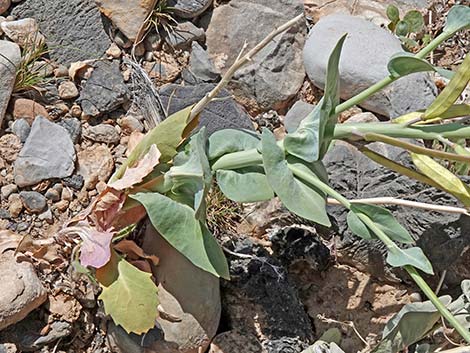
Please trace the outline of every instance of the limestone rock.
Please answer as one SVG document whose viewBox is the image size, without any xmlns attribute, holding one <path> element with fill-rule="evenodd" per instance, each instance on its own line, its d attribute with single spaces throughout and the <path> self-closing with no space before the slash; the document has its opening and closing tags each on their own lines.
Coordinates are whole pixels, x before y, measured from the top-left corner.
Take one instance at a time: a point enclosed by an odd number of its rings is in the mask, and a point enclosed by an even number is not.
<svg viewBox="0 0 470 353">
<path fill-rule="evenodd" d="M 101 142 L 109 144 L 118 144 L 120 140 L 120 136 L 118 132 L 114 126 L 107 124 L 101 124 L 94 126 L 89 126 L 83 130 L 83 136 L 86 138 L 96 142 Z"/>
<path fill-rule="evenodd" d="M 0 40 L 0 87 L 2 87 L 0 90 L 0 130 L 1 130 L 3 119 L 14 87 L 16 76 L 16 71 L 20 63 L 21 57 L 20 49 L 18 45 L 9 41 Z"/>
<path fill-rule="evenodd" d="M 19 154 L 14 166 L 15 183 L 21 187 L 33 185 L 47 179 L 54 178 L 64 178 L 71 175 L 74 169 L 75 155 L 74 147 L 69 135 L 65 129 L 58 125 L 51 122 L 45 118 L 38 116 L 34 121 L 29 135 L 24 145 Z"/>
</svg>

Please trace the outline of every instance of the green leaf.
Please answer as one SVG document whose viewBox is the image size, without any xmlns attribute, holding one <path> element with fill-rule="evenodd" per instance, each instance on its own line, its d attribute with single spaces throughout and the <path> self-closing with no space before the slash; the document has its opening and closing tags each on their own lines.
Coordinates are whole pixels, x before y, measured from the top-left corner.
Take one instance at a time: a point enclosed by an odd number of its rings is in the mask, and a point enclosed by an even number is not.
<svg viewBox="0 0 470 353">
<path fill-rule="evenodd" d="M 398 22 L 396 26 L 396 34 L 399 36 L 406 36 L 409 32 L 409 24 L 406 22 L 402 20 Z"/>
<path fill-rule="evenodd" d="M 405 249 L 396 248 L 389 250 L 386 261 L 393 267 L 402 267 L 408 265 L 410 265 L 419 269 L 426 273 L 430 274 L 434 274 L 431 264 L 423 252 L 421 248 L 417 247 L 414 247 Z"/>
<path fill-rule="evenodd" d="M 454 5 L 450 10 L 447 16 L 446 24 L 443 30 L 445 32 L 452 34 L 465 28 L 470 27 L 470 7 L 463 5 Z"/>
<path fill-rule="evenodd" d="M 388 237 L 395 241 L 407 244 L 415 242 L 409 233 L 395 218 L 392 213 L 385 208 L 374 205 L 355 203 L 351 207 L 351 211 L 355 213 L 362 213 L 368 216 Z M 360 226 L 355 225 L 354 225 L 358 231 Z M 368 236 L 365 233 L 364 236 Z M 359 220 L 361 223 L 363 222 Z"/>
<path fill-rule="evenodd" d="M 302 120 L 297 130 L 293 133 L 286 136 L 284 140 L 284 147 L 288 153 L 308 162 L 312 162 L 320 159 L 326 152 L 331 141 L 332 131 L 336 122 L 335 108 L 339 103 L 339 64 L 340 56 L 343 44 L 347 35 L 343 35 L 338 42 L 332 52 L 329 58 L 327 68 L 326 83 L 323 97 L 319 103 L 307 117 Z"/>
<path fill-rule="evenodd" d="M 160 160 L 162 162 L 167 162 L 173 158 L 177 153 L 176 149 L 187 136 L 192 129 L 197 125 L 197 118 L 190 122 L 190 114 L 192 106 L 186 108 L 173 114 L 147 133 L 140 143 L 136 146 L 127 159 L 109 180 L 112 182 L 122 177 L 127 167 L 134 165 L 134 163 L 142 158 L 148 151 L 152 144 L 156 144 L 158 149 L 161 153 Z"/>
<path fill-rule="evenodd" d="M 173 162 L 174 166 L 165 174 L 165 179 L 171 181 L 173 185 L 171 189 L 171 198 L 195 208 L 197 218 L 201 220 L 205 219 L 205 197 L 211 185 L 212 177 L 210 166 L 206 153 L 206 137 L 205 128 L 202 128 L 197 134 L 193 135 L 185 146 L 184 150 L 178 153 L 175 157 Z"/>
<path fill-rule="evenodd" d="M 260 142 L 259 136 L 252 132 L 244 130 L 227 129 L 223 129 L 212 134 L 209 138 L 208 158 L 211 160 L 218 158 L 226 154 L 251 149 L 257 148 Z"/>
<path fill-rule="evenodd" d="M 324 332 L 320 338 L 318 339 L 320 340 L 329 343 L 333 342 L 339 345 L 342 337 L 341 332 L 338 328 L 334 327 L 333 327 Z"/>
<path fill-rule="evenodd" d="M 412 11 L 407 12 L 404 17 L 403 20 L 404 21 L 408 24 L 409 28 L 409 32 L 416 33 L 420 32 L 423 29 L 424 25 L 424 20 L 422 15 L 419 11 L 415 10 L 410 10 Z"/>
<path fill-rule="evenodd" d="M 444 89 L 427 109 L 424 114 L 423 120 L 433 119 L 440 116 L 450 108 L 460 96 L 466 87 L 470 80 L 470 55 L 467 54 L 462 63 L 452 78 Z"/>
<path fill-rule="evenodd" d="M 399 13 L 399 9 L 394 5 L 389 5 L 386 10 L 386 13 L 389 20 L 393 23 L 397 23 L 400 19 Z"/>
<path fill-rule="evenodd" d="M 262 154 L 265 173 L 269 183 L 274 191 L 286 207 L 294 213 L 302 217 L 326 226 L 330 226 L 330 221 L 326 212 L 326 204 L 325 195 L 313 187 L 309 186 L 295 178 L 286 161 L 284 152 L 277 144 L 274 136 L 269 130 L 264 129 L 262 135 Z M 316 177 L 314 173 L 310 171 L 311 175 Z"/>
<path fill-rule="evenodd" d="M 437 183 L 440 187 L 453 195 L 461 201 L 466 207 L 470 206 L 470 188 L 455 175 L 440 164 L 429 157 L 424 155 L 414 153 L 410 153 L 413 162 L 420 172 Z"/>
<path fill-rule="evenodd" d="M 352 210 L 348 212 L 347 217 L 347 223 L 348 227 L 352 233 L 366 240 L 378 239 L 377 238 L 372 231 L 371 232 L 367 226 L 361 221 L 354 211 L 352 211 Z"/>
<path fill-rule="evenodd" d="M 400 351 L 417 342 L 426 336 L 433 328 L 440 319 L 440 313 L 430 301 L 416 303 L 406 304 L 387 324 L 383 332 L 383 340 L 393 341 L 394 352 Z M 451 302 L 451 296 L 444 296 L 438 299 L 446 306 Z"/>
<path fill-rule="evenodd" d="M 129 196 L 138 201 L 144 206 L 155 229 L 177 250 L 186 257 L 196 266 L 218 277 L 229 278 L 228 266 L 223 252 L 216 241 L 196 218 L 195 211 L 190 207 L 180 203 L 158 193 L 139 193 Z"/>
<path fill-rule="evenodd" d="M 274 197 L 274 193 L 266 177 L 262 168 L 244 168 L 236 170 L 217 170 L 216 176 L 218 185 L 222 192 L 227 198 L 236 202 L 255 202 L 269 200 Z"/>
<path fill-rule="evenodd" d="M 416 58 L 413 54 L 409 53 L 398 53 L 393 55 L 388 64 L 387 67 L 390 73 L 395 77 L 405 76 L 412 73 L 428 71 L 435 71 L 435 67 L 425 60 L 424 59 Z"/>
<path fill-rule="evenodd" d="M 108 264 L 97 271 L 97 278 L 102 288 L 102 292 L 98 299 L 103 301 L 105 312 L 112 317 L 114 322 L 118 325 L 120 325 L 129 333 L 143 334 L 155 326 L 156 319 L 158 315 L 157 307 L 158 305 L 157 288 L 149 273 L 141 271 L 121 257 L 114 253 Z"/>
</svg>

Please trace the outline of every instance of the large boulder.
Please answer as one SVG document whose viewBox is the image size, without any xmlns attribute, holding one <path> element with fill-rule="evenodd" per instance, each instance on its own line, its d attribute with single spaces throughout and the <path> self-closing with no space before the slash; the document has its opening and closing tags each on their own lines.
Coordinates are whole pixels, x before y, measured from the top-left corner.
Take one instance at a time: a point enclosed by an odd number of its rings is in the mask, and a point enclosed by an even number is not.
<svg viewBox="0 0 470 353">
<path fill-rule="evenodd" d="M 65 178 L 72 174 L 76 157 L 73 143 L 67 131 L 63 127 L 51 122 L 44 117 L 38 116 L 34 121 L 31 130 L 25 143 L 19 154 L 14 166 L 15 183 L 21 187 L 34 185 L 44 180 L 55 178 Z"/>
<path fill-rule="evenodd" d="M 306 71 L 309 77 L 317 87 L 324 89 L 327 63 L 330 53 L 342 35 L 348 33 L 341 55 L 340 66 L 340 90 L 341 98 L 348 99 L 388 76 L 387 64 L 392 55 L 403 51 L 400 41 L 388 31 L 362 18 L 341 14 L 336 14 L 322 18 L 311 30 L 304 48 L 304 62 Z M 428 73 L 416 73 L 400 79 L 383 90 L 372 96 L 359 105 L 376 113 L 392 118 L 413 111 L 425 108 L 431 104 L 438 92 Z"/>
<path fill-rule="evenodd" d="M 260 53 L 255 56 L 250 64 L 237 71 L 230 86 L 239 100 L 247 107 L 253 110 L 284 109 L 288 101 L 297 93 L 303 82 L 305 75 L 301 53 L 305 38 L 305 24 L 301 22 L 297 26 L 277 37 L 266 46 Z M 206 33 L 206 41 L 208 52 L 214 62 L 223 63 L 222 71 L 225 72 L 235 61 L 244 45 L 251 49 L 273 30 L 303 12 L 303 2 L 299 0 L 288 1 L 254 0 L 232 0 L 227 4 L 216 7 L 214 11 Z M 256 30 L 252 29 L 256 22 Z"/>
<path fill-rule="evenodd" d="M 1 130 L 3 119 L 14 87 L 16 76 L 16 72 L 21 60 L 21 54 L 19 46 L 17 44 L 4 40 L 0 40 L 0 87 L 2 87 L 0 90 L 0 130 Z"/>
<path fill-rule="evenodd" d="M 63 64 L 68 64 L 73 62 L 101 57 L 109 47 L 111 42 L 103 25 L 99 9 L 95 4 L 94 0 L 27 0 L 15 7 L 11 13 L 18 18 L 25 18 L 29 17 L 34 18 L 38 21 L 41 33 L 45 36 L 51 58 L 57 62 Z"/>
</svg>

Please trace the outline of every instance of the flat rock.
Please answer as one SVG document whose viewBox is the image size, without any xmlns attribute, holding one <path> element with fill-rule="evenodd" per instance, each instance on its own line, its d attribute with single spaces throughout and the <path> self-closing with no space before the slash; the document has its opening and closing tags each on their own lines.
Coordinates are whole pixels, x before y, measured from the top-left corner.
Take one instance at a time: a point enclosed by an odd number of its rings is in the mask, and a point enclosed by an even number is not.
<svg viewBox="0 0 470 353">
<path fill-rule="evenodd" d="M 239 101 L 243 102 L 244 106 L 254 110 L 283 109 L 288 101 L 297 93 L 303 82 L 305 75 L 302 59 L 302 49 L 304 44 L 306 28 L 303 21 L 298 26 L 280 35 L 253 58 L 252 63 L 238 70 L 234 77 L 230 86 Z M 299 0 L 286 1 L 258 0 L 233 0 L 228 3 L 215 8 L 206 33 L 208 53 L 220 69 L 225 72 L 236 59 L 246 42 L 247 48 L 252 48 L 273 30 L 303 12 L 303 1 Z M 256 22 L 256 30 L 252 29 Z"/>
<path fill-rule="evenodd" d="M 44 36 L 40 33 L 38 24 L 34 18 L 24 18 L 19 20 L 13 21 L 5 21 L 0 24 L 2 30 L 6 36 L 16 43 L 22 47 L 32 46 L 36 45 L 40 45 L 44 40 Z"/>
<path fill-rule="evenodd" d="M 78 168 L 77 173 L 83 177 L 85 186 L 88 190 L 93 189 L 99 181 L 107 182 L 114 168 L 114 162 L 113 157 L 108 147 L 101 145 L 94 145 L 78 152 L 77 156 L 78 160 Z"/>
<path fill-rule="evenodd" d="M 125 84 L 117 62 L 98 61 L 93 65 L 94 69 L 90 77 L 87 81 L 82 90 L 79 99 L 77 100 L 80 104 L 84 113 L 88 116 L 96 117 L 103 113 L 111 112 L 129 99 L 130 95 L 129 90 Z"/>
<path fill-rule="evenodd" d="M 340 94 L 342 99 L 348 99 L 389 75 L 387 68 L 387 64 L 391 56 L 399 52 L 403 52 L 400 41 L 388 31 L 362 18 L 340 14 L 323 17 L 312 29 L 306 42 L 304 50 L 304 58 L 305 68 L 309 77 L 317 87 L 324 88 L 327 60 L 333 48 L 344 33 L 349 33 L 343 47 L 340 63 Z M 433 81 L 427 73 L 417 73 L 402 78 L 360 104 L 362 107 L 384 116 L 393 118 L 408 112 L 426 108 L 435 98 L 437 91 Z"/>
<path fill-rule="evenodd" d="M 191 53 L 190 58 L 189 65 L 188 69 L 183 72 L 183 77 L 186 82 L 192 83 L 209 82 L 213 82 L 220 77 L 220 72 L 215 67 L 206 50 L 203 49 L 199 43 L 193 42 L 191 46 Z"/>
<path fill-rule="evenodd" d="M 64 128 L 51 122 L 44 117 L 38 116 L 34 121 L 29 135 L 15 162 L 14 167 L 15 183 L 21 187 L 33 185 L 50 178 L 64 178 L 70 176 L 74 170 L 75 154 L 75 150 L 71 138 Z"/>
<path fill-rule="evenodd" d="M 195 26 L 192 22 L 187 21 L 185 22 L 178 23 L 176 27 L 170 32 L 165 32 L 165 40 L 172 48 L 177 49 L 184 49 L 190 47 L 192 42 L 196 41 L 200 41 L 204 40 L 205 36 L 204 30 Z"/>
<path fill-rule="evenodd" d="M 20 192 L 20 197 L 22 201 L 24 206 L 29 212 L 38 214 L 45 210 L 45 209 L 47 205 L 47 201 L 46 197 L 39 193 L 35 191 L 24 191 Z"/>
<path fill-rule="evenodd" d="M 141 28 L 148 16 L 155 6 L 158 0 L 96 0 L 96 3 L 99 7 L 102 13 L 109 18 L 112 22 L 129 40 L 134 41 L 137 37 Z"/>
<path fill-rule="evenodd" d="M 45 107 L 31 99 L 20 98 L 14 100 L 13 105 L 13 117 L 16 119 L 26 119 L 29 124 L 32 124 L 34 119 L 39 115 L 49 119 L 49 114 Z"/>
<path fill-rule="evenodd" d="M 174 9 L 174 14 L 182 18 L 187 18 L 189 19 L 194 18 L 202 14 L 211 4 L 213 0 L 169 0 L 168 5 Z"/>
<path fill-rule="evenodd" d="M 61 64 L 67 64 L 78 61 L 96 58 L 100 58 L 110 46 L 111 42 L 103 25 L 99 9 L 93 0 L 52 0 L 48 1 L 38 0 L 28 0 L 20 4 L 13 9 L 12 14 L 18 18 L 23 18 L 30 17 L 35 18 L 38 22 L 41 33 L 45 36 L 51 58 Z"/>
<path fill-rule="evenodd" d="M 89 126 L 83 130 L 83 136 L 86 138 L 96 142 L 101 142 L 109 144 L 118 144 L 120 140 L 120 136 L 118 132 L 114 126 L 107 124 L 101 124 L 94 126 Z"/>
<path fill-rule="evenodd" d="M 17 262 L 11 252 L 0 254 L 0 330 L 20 321 L 25 318 L 28 314 L 46 301 L 47 297 L 47 293 L 36 274 L 32 265 L 28 262 Z"/>
<path fill-rule="evenodd" d="M 231 94 L 224 89 L 218 97 L 224 99 L 211 102 L 200 115 L 200 126 L 205 126 L 209 135 L 218 130 L 230 128 L 239 129 L 241 128 L 246 129 L 253 130 L 253 125 L 249 116 L 239 104 L 235 102 L 232 98 L 228 98 Z M 168 112 L 169 115 L 197 102 L 216 86 L 213 84 L 202 84 L 195 86 L 181 86 L 173 84 L 169 84 L 162 87 L 160 94 L 162 100 L 163 106 L 167 107 L 170 101 Z"/>
<path fill-rule="evenodd" d="M 0 40 L 0 87 L 2 87 L 0 90 L 0 130 L 1 130 L 3 119 L 14 87 L 16 76 L 16 72 L 21 60 L 21 52 L 18 45 L 9 41 Z"/>
</svg>

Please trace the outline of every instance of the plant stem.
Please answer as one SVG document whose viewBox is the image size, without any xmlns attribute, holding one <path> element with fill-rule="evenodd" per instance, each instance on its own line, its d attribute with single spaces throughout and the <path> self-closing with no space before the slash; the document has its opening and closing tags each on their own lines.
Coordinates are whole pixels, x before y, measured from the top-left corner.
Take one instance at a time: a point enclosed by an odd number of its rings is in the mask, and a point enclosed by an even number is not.
<svg viewBox="0 0 470 353">
<path fill-rule="evenodd" d="M 433 304 L 443 317 L 448 321 L 451 326 L 455 328 L 460 335 L 470 344 L 470 332 L 462 326 L 447 308 L 440 301 L 436 295 L 433 291 L 424 280 L 415 268 L 411 266 L 405 266 L 405 269 L 423 292 L 426 296 Z"/>
<path fill-rule="evenodd" d="M 212 166 L 212 170 L 215 171 L 219 169 L 236 169 L 263 163 L 262 162 L 262 157 L 260 153 L 255 149 L 250 149 L 250 150 L 235 152 L 227 154 L 219 158 Z"/>
<path fill-rule="evenodd" d="M 430 53 L 434 50 L 443 42 L 449 38 L 453 35 L 453 33 L 443 32 L 442 33 L 432 40 L 427 46 L 422 49 L 416 54 L 415 53 L 415 57 L 422 59 L 423 59 Z"/>
</svg>

